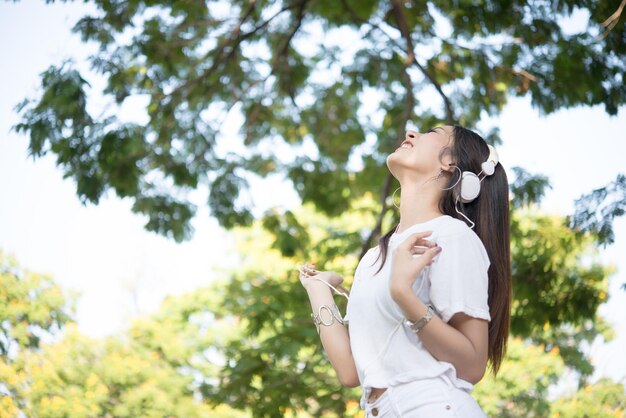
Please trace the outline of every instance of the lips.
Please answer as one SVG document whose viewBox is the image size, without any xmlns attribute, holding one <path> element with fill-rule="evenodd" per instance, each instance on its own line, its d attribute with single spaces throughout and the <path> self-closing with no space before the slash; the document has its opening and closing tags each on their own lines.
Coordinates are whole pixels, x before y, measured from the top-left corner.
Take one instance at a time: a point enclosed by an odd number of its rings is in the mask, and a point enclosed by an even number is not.
<svg viewBox="0 0 626 418">
<path fill-rule="evenodd" d="M 408 140 L 406 140 L 402 142 L 399 148 L 413 148 L 413 144 Z"/>
</svg>

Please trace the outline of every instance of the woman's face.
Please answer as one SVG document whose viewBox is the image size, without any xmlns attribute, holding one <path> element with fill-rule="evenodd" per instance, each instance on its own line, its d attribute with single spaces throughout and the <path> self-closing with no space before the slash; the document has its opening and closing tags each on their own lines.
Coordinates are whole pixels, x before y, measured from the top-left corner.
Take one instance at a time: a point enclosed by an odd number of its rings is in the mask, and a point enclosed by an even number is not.
<svg viewBox="0 0 626 418">
<path fill-rule="evenodd" d="M 437 174 L 442 166 L 450 162 L 448 153 L 442 155 L 440 160 L 440 152 L 447 146 L 452 146 L 453 127 L 445 125 L 436 127 L 425 133 L 421 133 L 410 130 L 406 132 L 405 139 L 399 147 L 391 154 L 387 157 L 387 164 L 390 171 L 396 178 L 403 172 L 409 172 L 424 176 L 432 176 Z"/>
</svg>

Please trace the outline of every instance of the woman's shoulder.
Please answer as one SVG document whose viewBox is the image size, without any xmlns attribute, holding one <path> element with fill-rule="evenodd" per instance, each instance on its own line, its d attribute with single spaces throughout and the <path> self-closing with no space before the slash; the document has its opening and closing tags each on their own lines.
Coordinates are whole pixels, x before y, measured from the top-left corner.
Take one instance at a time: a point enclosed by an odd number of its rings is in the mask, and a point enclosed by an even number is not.
<svg viewBox="0 0 626 418">
<path fill-rule="evenodd" d="M 378 244 L 374 246 L 369 248 L 365 253 L 363 258 L 370 257 L 377 257 L 380 253 L 380 244 L 379 246 Z"/>
<path fill-rule="evenodd" d="M 473 229 L 469 227 L 465 221 L 451 216 L 446 216 L 438 226 L 437 234 L 438 238 L 447 239 L 456 239 L 474 241 L 478 241 L 482 246 L 482 242 L 479 237 Z"/>
<path fill-rule="evenodd" d="M 358 264 L 361 265 L 364 263 L 369 261 L 370 263 L 378 257 L 380 250 L 379 246 L 377 245 L 368 249 L 363 255 L 360 259 Z"/>
<path fill-rule="evenodd" d="M 472 234 L 476 235 L 474 231 L 463 220 L 453 217 L 447 214 L 438 225 L 438 235 L 444 237 L 442 236 L 447 236 L 463 234 Z"/>
<path fill-rule="evenodd" d="M 445 222 L 440 223 L 441 227 L 438 232 L 436 242 L 440 245 L 444 246 L 452 244 L 454 248 L 462 247 L 463 248 L 476 248 L 482 255 L 487 263 L 489 259 L 485 245 L 475 231 L 466 224 L 465 221 L 447 215 Z"/>
</svg>

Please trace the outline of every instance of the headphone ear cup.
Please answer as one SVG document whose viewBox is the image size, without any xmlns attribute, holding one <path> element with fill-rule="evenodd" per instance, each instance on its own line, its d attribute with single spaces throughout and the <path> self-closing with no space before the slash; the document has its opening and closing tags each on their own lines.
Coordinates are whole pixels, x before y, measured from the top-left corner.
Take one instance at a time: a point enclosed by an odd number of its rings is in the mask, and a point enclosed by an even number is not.
<svg viewBox="0 0 626 418">
<path fill-rule="evenodd" d="M 472 201 L 479 195 L 480 191 L 480 180 L 476 174 L 472 172 L 468 171 L 464 171 L 462 175 L 460 196 L 463 203 L 468 203 Z"/>
<path fill-rule="evenodd" d="M 493 175 L 493 174 L 495 171 L 495 166 L 494 162 L 489 160 L 481 164 L 481 166 L 483 173 L 487 176 Z"/>
</svg>

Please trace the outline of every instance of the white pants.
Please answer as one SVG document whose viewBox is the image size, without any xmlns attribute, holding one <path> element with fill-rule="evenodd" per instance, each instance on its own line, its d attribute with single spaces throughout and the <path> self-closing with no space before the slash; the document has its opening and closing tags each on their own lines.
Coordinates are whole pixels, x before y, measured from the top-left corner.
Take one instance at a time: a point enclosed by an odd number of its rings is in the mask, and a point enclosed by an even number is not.
<svg viewBox="0 0 626 418">
<path fill-rule="evenodd" d="M 365 417 L 386 418 L 486 418 L 486 415 L 471 395 L 447 382 L 444 378 L 418 380 L 388 387 L 386 391 L 372 403 L 368 401 L 365 408 Z"/>
</svg>

